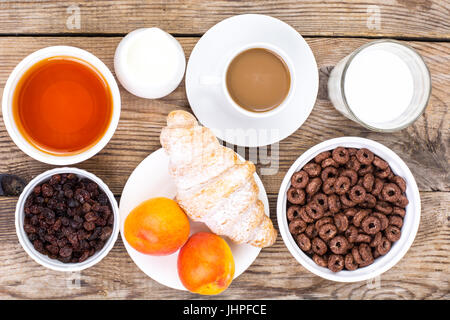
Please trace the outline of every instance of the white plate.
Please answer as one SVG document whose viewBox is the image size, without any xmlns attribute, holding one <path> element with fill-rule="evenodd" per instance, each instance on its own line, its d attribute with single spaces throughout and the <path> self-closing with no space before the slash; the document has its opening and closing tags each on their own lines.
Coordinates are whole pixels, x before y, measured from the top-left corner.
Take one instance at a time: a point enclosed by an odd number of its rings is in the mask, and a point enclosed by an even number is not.
<svg viewBox="0 0 450 320">
<path fill-rule="evenodd" d="M 278 225 L 284 242 L 295 259 L 307 269 L 313 273 L 323 278 L 334 281 L 343 282 L 349 282 L 364 281 L 378 276 L 392 267 L 404 256 L 412 244 L 417 233 L 419 225 L 421 212 L 421 201 L 419 191 L 415 180 L 411 172 L 408 167 L 398 155 L 385 146 L 372 140 L 356 137 L 341 137 L 324 141 L 309 149 L 304 153 L 295 161 L 286 174 L 282 182 L 278 196 L 277 205 L 277 215 Z M 290 186 L 290 180 L 293 173 L 299 170 L 308 162 L 321 152 L 333 149 L 340 146 L 351 148 L 366 148 L 372 151 L 376 155 L 388 162 L 393 172 L 405 179 L 407 185 L 406 193 L 409 203 L 405 209 L 406 213 L 401 230 L 402 235 L 399 240 L 392 244 L 391 250 L 385 255 L 377 258 L 372 265 L 352 271 L 344 270 L 335 273 L 326 268 L 319 266 L 299 248 L 289 231 L 286 215 L 286 195 L 287 191 Z"/>
<path fill-rule="evenodd" d="M 129 212 L 142 202 L 150 198 L 157 197 L 165 197 L 173 199 L 176 194 L 176 190 L 175 185 L 168 171 L 169 158 L 162 148 L 151 154 L 139 164 L 130 176 L 124 188 L 120 201 L 119 211 L 121 220 L 120 229 L 121 237 L 127 251 L 132 259 L 143 272 L 156 281 L 164 285 L 175 289 L 186 290 L 179 279 L 177 269 L 177 262 L 178 252 L 168 256 L 153 256 L 142 254 L 131 247 L 124 238 L 123 231 L 124 222 Z M 253 262 L 259 254 L 260 249 L 246 244 L 239 245 L 234 243 L 227 238 L 224 238 L 229 245 L 232 251 L 235 263 L 235 278 L 244 272 Z M 264 204 L 266 216 L 269 216 L 269 205 L 267 196 L 262 182 L 256 173 L 254 176 L 259 188 L 259 198 Z M 190 221 L 191 235 L 200 231 L 209 231 L 208 227 L 202 223 Z"/>
<path fill-rule="evenodd" d="M 297 130 L 304 122 L 311 112 L 316 100 L 318 89 L 318 74 L 317 65 L 313 54 L 307 43 L 297 31 L 287 24 L 275 18 L 269 16 L 253 14 L 246 14 L 232 17 L 224 20 L 214 26 L 203 35 L 194 48 L 190 56 L 186 72 L 186 93 L 191 107 L 196 116 L 203 125 L 212 129 L 217 137 L 225 141 L 236 145 L 254 147 L 268 145 L 282 140 Z M 228 61 L 239 49 L 253 43 L 266 43 L 283 51 L 292 64 L 294 73 L 291 78 L 295 79 L 292 95 L 284 108 L 274 115 L 263 118 L 251 118 L 240 113 L 231 106 L 221 85 L 206 85 L 199 79 L 206 77 L 218 78 L 222 77 Z"/>
</svg>

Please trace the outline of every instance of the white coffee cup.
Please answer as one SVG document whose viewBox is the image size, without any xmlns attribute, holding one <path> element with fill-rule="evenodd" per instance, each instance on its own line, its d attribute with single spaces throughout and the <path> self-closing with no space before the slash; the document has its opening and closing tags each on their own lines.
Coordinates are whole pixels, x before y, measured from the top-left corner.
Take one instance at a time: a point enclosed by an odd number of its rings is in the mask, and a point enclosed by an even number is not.
<svg viewBox="0 0 450 320">
<path fill-rule="evenodd" d="M 281 49 L 269 43 L 263 42 L 256 42 L 243 46 L 232 52 L 228 55 L 221 69 L 221 74 L 217 76 L 215 75 L 204 75 L 200 77 L 199 82 L 201 85 L 212 86 L 220 86 L 224 96 L 225 96 L 229 106 L 241 114 L 248 117 L 255 118 L 263 118 L 272 116 L 280 112 L 288 104 L 295 86 L 295 73 L 293 64 L 287 54 Z M 229 66 L 236 57 L 243 52 L 255 48 L 260 48 L 268 50 L 279 56 L 284 62 L 289 70 L 290 82 L 290 87 L 288 93 L 281 104 L 270 110 L 263 112 L 252 112 L 238 105 L 233 99 L 230 94 L 226 84 L 226 78 Z"/>
<path fill-rule="evenodd" d="M 119 121 L 121 108 L 121 102 L 119 89 L 113 75 L 105 64 L 98 58 L 94 55 L 82 49 L 69 46 L 51 46 L 35 51 L 23 59 L 15 68 L 10 75 L 7 81 L 3 92 L 2 103 L 3 120 L 8 133 L 14 142 L 24 153 L 37 160 L 46 163 L 56 165 L 68 165 L 77 163 L 85 160 L 93 156 L 101 150 L 109 141 L 113 135 L 117 127 Z M 56 56 L 62 56 L 78 58 L 88 63 L 97 69 L 101 73 L 108 84 L 111 92 L 113 104 L 112 117 L 107 130 L 96 144 L 81 153 L 65 155 L 55 155 L 41 151 L 30 143 L 23 137 L 16 124 L 16 120 L 13 117 L 13 102 L 14 92 L 19 81 L 27 70 L 41 60 Z"/>
</svg>

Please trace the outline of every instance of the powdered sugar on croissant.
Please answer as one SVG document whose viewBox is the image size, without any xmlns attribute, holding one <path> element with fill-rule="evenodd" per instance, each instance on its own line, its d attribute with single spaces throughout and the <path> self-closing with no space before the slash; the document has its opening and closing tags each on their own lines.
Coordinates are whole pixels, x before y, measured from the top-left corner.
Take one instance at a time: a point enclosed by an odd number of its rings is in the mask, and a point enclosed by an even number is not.
<svg viewBox="0 0 450 320">
<path fill-rule="evenodd" d="M 200 126 L 193 115 L 184 111 L 172 111 L 167 118 L 167 126 L 162 129 L 160 140 L 170 159 L 169 171 L 175 182 L 177 189 L 176 200 L 192 220 L 204 222 L 214 233 L 228 237 L 238 243 L 247 243 L 257 247 L 264 247 L 272 245 L 276 239 L 277 233 L 270 219 L 264 214 L 264 205 L 258 198 L 258 187 L 253 176 L 255 171 L 255 165 L 248 161 L 241 161 L 234 151 L 226 147 L 220 145 L 217 139 L 210 129 Z"/>
</svg>

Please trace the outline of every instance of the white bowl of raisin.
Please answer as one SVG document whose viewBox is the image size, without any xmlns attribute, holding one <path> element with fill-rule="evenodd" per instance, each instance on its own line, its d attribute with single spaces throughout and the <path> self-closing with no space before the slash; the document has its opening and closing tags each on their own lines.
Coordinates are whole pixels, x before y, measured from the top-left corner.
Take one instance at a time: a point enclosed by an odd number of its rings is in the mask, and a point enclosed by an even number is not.
<svg viewBox="0 0 450 320">
<path fill-rule="evenodd" d="M 373 278 L 393 267 L 405 254 L 413 242 L 419 226 L 421 208 L 419 191 L 413 175 L 401 158 L 388 148 L 372 140 L 356 137 L 343 137 L 325 141 L 309 149 L 296 160 L 287 173 L 281 185 L 277 205 L 277 217 L 281 235 L 287 247 L 296 260 L 311 272 L 328 280 L 347 282 L 363 281 Z"/>
<path fill-rule="evenodd" d="M 113 194 L 102 180 L 96 176 L 84 170 L 66 167 L 49 170 L 35 177 L 24 189 L 17 203 L 15 216 L 16 230 L 20 242 L 25 251 L 39 264 L 56 271 L 79 271 L 92 266 L 104 258 L 114 245 L 117 238 L 119 229 L 118 206 Z"/>
</svg>

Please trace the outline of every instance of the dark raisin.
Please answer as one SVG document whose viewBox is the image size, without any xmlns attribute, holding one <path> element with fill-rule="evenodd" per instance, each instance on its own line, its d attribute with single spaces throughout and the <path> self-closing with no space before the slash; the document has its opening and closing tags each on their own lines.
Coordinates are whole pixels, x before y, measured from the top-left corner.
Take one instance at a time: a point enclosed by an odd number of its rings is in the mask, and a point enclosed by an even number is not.
<svg viewBox="0 0 450 320">
<path fill-rule="evenodd" d="M 54 192 L 53 188 L 49 184 L 45 183 L 41 186 L 41 191 L 43 196 L 49 198 L 53 196 L 53 192 Z"/>
<path fill-rule="evenodd" d="M 98 199 L 97 199 L 100 205 L 104 206 L 108 204 L 108 198 L 106 194 L 105 193 L 101 193 L 100 195 L 99 193 Z"/>
<path fill-rule="evenodd" d="M 73 249 L 69 246 L 64 246 L 66 247 L 60 248 L 59 253 L 60 256 L 64 258 L 66 258 L 71 257 Z"/>
<path fill-rule="evenodd" d="M 107 240 L 111 235 L 113 230 L 112 228 L 107 226 L 103 228 L 101 233 L 100 235 L 100 239 L 103 241 Z"/>
<path fill-rule="evenodd" d="M 55 185 L 60 183 L 61 179 L 61 175 L 57 174 L 54 175 L 50 178 L 49 183 L 51 185 Z"/>
<path fill-rule="evenodd" d="M 97 239 L 101 233 L 102 232 L 102 228 L 100 227 L 96 227 L 93 232 L 91 236 L 87 239 L 91 241 Z"/>
</svg>

